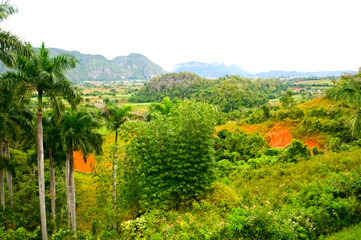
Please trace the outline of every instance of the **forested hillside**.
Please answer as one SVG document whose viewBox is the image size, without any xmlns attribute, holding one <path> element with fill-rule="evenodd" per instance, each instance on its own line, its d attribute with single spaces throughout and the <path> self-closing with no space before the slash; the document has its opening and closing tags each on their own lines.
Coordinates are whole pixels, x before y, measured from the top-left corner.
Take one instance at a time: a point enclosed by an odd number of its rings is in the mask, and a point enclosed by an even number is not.
<svg viewBox="0 0 361 240">
<path fill-rule="evenodd" d="M 280 97 L 287 89 L 286 84 L 279 80 L 271 79 L 248 79 L 237 76 L 233 76 L 215 79 L 204 79 L 193 73 L 186 72 L 180 73 L 170 73 L 157 76 L 153 78 L 138 91 L 131 96 L 129 100 L 132 102 L 145 102 L 160 101 L 165 97 L 172 99 L 192 99 L 198 101 L 216 105 L 220 107 L 222 111 L 227 112 L 241 109 L 243 107 L 252 107 L 259 106 L 268 102 L 268 100 Z"/>
</svg>

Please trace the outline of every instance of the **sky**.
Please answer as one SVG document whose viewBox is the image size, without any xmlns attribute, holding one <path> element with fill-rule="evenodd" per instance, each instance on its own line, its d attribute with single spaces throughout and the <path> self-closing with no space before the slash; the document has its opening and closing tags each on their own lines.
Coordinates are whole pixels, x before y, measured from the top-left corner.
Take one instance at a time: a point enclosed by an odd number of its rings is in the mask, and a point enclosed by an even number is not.
<svg viewBox="0 0 361 240">
<path fill-rule="evenodd" d="M 361 35 L 360 30 L 361 16 L 359 12 L 361 1 L 356 0 L 155 0 L 13 0 L 9 1 L 18 7 L 19 12 L 0 23 L 0 28 L 9 30 L 37 48 L 43 41 L 46 47 L 58 48 L 90 54 L 99 54 L 111 59 L 117 56 L 124 56 L 130 53 L 139 53 L 144 55 L 167 71 L 171 71 L 175 64 L 193 61 L 211 63 L 216 62 L 241 66 L 245 71 L 256 72 L 275 70 L 316 71 L 333 70 L 357 70 L 361 65 Z"/>
</svg>

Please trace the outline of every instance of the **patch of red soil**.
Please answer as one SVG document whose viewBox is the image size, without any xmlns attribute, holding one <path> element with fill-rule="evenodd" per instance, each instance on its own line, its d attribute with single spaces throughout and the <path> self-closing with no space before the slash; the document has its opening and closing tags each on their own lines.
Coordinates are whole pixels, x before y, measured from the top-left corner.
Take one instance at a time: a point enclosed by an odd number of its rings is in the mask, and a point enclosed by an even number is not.
<svg viewBox="0 0 361 240">
<path fill-rule="evenodd" d="M 320 149 L 320 147 L 316 139 L 310 139 L 305 142 L 303 143 L 308 145 L 306 146 L 311 149 L 315 146 L 319 149 Z"/>
<path fill-rule="evenodd" d="M 272 148 L 283 148 L 290 144 L 293 138 L 291 135 L 289 127 L 284 126 L 280 124 L 275 124 L 274 126 L 267 134 L 269 138 L 269 143 Z M 307 147 L 311 149 L 315 146 L 319 149 L 320 149 L 319 140 L 316 138 L 309 138 L 309 139 L 303 142 L 303 144 L 307 144 Z"/>
<path fill-rule="evenodd" d="M 94 157 L 90 155 L 88 157 L 86 163 L 85 163 L 82 152 L 80 151 L 75 151 L 73 152 L 74 158 L 74 170 L 77 171 L 86 173 L 90 173 L 95 166 L 96 163 Z"/>
<path fill-rule="evenodd" d="M 288 128 L 284 128 L 280 127 L 277 125 L 276 125 L 268 132 L 267 136 L 268 135 L 270 139 L 270 141 L 269 143 L 272 148 L 283 148 L 290 144 L 293 138 L 292 137 Z"/>
</svg>

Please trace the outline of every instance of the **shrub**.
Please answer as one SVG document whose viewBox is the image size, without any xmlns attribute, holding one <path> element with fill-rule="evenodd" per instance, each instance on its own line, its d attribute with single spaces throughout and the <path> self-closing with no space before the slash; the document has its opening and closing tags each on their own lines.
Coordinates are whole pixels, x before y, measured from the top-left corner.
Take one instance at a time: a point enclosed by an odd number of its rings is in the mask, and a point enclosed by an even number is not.
<svg viewBox="0 0 361 240">
<path fill-rule="evenodd" d="M 303 159 L 307 159 L 311 154 L 310 153 L 310 149 L 300 141 L 293 139 L 290 145 L 287 146 L 282 152 L 280 156 L 280 160 L 284 162 L 296 162 Z"/>
</svg>

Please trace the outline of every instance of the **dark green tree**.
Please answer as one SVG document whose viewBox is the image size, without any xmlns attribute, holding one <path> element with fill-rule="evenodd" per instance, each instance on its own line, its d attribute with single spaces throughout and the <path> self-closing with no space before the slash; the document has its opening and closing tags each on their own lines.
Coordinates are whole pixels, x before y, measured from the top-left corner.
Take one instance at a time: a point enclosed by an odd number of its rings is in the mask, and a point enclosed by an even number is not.
<svg viewBox="0 0 361 240">
<path fill-rule="evenodd" d="M 292 91 L 288 90 L 285 95 L 283 95 L 280 99 L 281 104 L 284 108 L 289 110 L 292 109 L 295 104 L 294 99 L 292 96 Z"/>
</svg>

